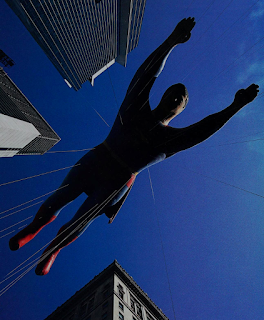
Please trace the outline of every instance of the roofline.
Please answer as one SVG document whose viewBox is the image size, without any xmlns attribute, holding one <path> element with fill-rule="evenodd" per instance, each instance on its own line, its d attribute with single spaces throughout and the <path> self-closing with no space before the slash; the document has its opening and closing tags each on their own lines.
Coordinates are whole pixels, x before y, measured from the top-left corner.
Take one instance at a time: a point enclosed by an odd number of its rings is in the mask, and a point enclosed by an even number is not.
<svg viewBox="0 0 264 320">
<path fill-rule="evenodd" d="M 108 279 L 110 275 L 115 274 L 120 277 L 120 278 L 129 288 L 136 297 L 142 301 L 144 305 L 148 308 L 157 319 L 164 320 L 169 320 L 163 312 L 155 304 L 143 290 L 139 286 L 134 280 L 122 267 L 115 259 L 114 262 L 97 275 L 82 288 L 67 300 L 46 318 L 44 319 L 47 320 L 56 313 L 59 313 L 64 306 L 70 304 L 75 305 L 76 301 L 80 302 L 79 297 L 89 288 L 91 292 L 97 288 L 98 282 L 102 282 L 107 279 Z"/>
<path fill-rule="evenodd" d="M 124 282 L 136 296 L 137 297 L 150 309 L 155 317 L 159 319 L 167 319 L 169 320 L 165 314 L 163 313 L 161 309 L 157 307 L 157 306 L 150 298 L 147 293 L 142 290 L 142 289 L 134 280 L 122 267 L 116 260 L 111 264 L 114 265 L 114 271 Z"/>
<path fill-rule="evenodd" d="M 5 71 L 2 67 L 0 67 L 0 71 L 4 72 L 3 73 L 3 76 L 8 78 L 8 79 L 18 92 L 26 101 L 29 105 L 38 115 L 41 119 L 49 128 L 56 136 L 57 134 L 57 138 L 59 138 L 59 142 L 61 140 L 57 133 L 54 130 L 50 125 L 45 119 L 34 106 L 25 95 L 13 81 Z M 21 111 L 19 107 L 17 105 L 17 108 Z"/>
</svg>

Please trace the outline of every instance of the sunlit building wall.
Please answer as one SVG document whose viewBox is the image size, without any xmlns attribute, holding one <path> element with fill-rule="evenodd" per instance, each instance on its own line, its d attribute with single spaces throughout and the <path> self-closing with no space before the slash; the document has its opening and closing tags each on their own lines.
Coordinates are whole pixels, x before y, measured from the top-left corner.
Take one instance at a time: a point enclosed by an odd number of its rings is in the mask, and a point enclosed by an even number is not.
<svg viewBox="0 0 264 320">
<path fill-rule="evenodd" d="M 11 157 L 17 154 L 43 154 L 56 144 L 61 139 L 54 131 L 13 82 L 3 69 L 0 66 L 0 157 Z"/>
<path fill-rule="evenodd" d="M 117 62 L 125 66 L 127 59 L 127 54 L 133 50 L 138 44 L 146 0 L 82 0 L 78 1 L 66 0 L 49 1 L 47 0 L 5 0 L 16 14 L 43 50 L 62 76 L 67 84 L 77 90 L 81 88 L 82 84 L 89 80 L 93 86 L 94 79 L 114 63 Z"/>
<path fill-rule="evenodd" d="M 116 261 L 115 261 L 79 291 L 77 292 L 61 306 L 56 309 L 52 314 L 48 316 L 45 320 L 169 320 L 148 296 Z"/>
</svg>

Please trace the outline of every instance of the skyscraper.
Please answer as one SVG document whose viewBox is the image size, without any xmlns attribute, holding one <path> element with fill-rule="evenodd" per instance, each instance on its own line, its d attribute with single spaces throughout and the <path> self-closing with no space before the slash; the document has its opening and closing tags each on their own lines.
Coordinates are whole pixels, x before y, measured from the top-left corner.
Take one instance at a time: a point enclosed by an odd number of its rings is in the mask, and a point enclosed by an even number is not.
<svg viewBox="0 0 264 320">
<path fill-rule="evenodd" d="M 127 55 L 130 52 L 137 46 L 140 33 L 146 0 L 81 0 L 77 1 L 67 0 L 59 0 L 55 1 L 45 0 L 5 0 L 16 14 L 37 42 L 60 73 L 68 85 L 76 90 L 80 89 L 82 84 L 88 80 L 93 84 L 95 78 L 99 75 L 116 61 L 124 66 L 126 65 Z"/>
<path fill-rule="evenodd" d="M 75 293 L 72 297 L 45 319 L 46 320 L 75 320 L 79 319 L 86 320 L 169 320 L 158 307 L 151 300 L 148 296 L 116 261 L 115 261 L 79 291 Z"/>
<path fill-rule="evenodd" d="M 61 139 L 54 131 L 13 82 L 0 66 L 0 157 L 11 157 L 17 154 L 43 154 L 56 144 Z"/>
</svg>

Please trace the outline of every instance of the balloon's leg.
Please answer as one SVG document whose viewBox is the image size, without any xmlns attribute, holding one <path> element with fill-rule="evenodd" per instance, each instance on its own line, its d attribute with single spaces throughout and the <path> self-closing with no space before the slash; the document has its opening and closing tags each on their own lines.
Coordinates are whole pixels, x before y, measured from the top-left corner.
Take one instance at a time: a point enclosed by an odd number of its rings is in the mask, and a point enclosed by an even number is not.
<svg viewBox="0 0 264 320">
<path fill-rule="evenodd" d="M 45 205 L 42 205 L 36 215 L 33 221 L 26 227 L 9 240 L 9 246 L 12 251 L 13 251 L 17 250 L 26 244 L 30 241 L 47 225 L 53 221 L 56 217 L 56 215 L 52 213 L 50 215 L 48 208 L 47 209 Z"/>
</svg>

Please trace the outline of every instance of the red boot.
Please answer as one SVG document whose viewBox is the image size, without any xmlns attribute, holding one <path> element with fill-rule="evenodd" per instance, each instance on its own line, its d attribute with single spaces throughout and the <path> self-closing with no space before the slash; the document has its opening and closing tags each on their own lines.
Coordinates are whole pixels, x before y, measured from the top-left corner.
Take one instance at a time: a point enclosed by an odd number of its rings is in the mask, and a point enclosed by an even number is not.
<svg viewBox="0 0 264 320">
<path fill-rule="evenodd" d="M 43 253 L 37 266 L 35 270 L 36 275 L 40 275 L 40 276 L 48 274 L 55 260 L 61 249 L 57 249 L 56 251 L 51 251 L 50 255 L 46 253 L 47 251 L 52 250 L 52 246 L 50 245 Z M 44 256 L 47 255 L 46 257 Z"/>
<path fill-rule="evenodd" d="M 54 215 L 50 216 L 49 212 L 48 212 L 46 207 L 43 204 L 38 211 L 33 221 L 26 227 L 9 240 L 9 246 L 12 251 L 13 251 L 17 250 L 26 244 L 30 241 L 48 224 L 55 220 L 56 216 Z"/>
<path fill-rule="evenodd" d="M 61 227 L 57 235 L 47 248 L 45 250 L 41 256 L 40 261 L 37 266 L 34 272 L 38 275 L 45 275 L 48 273 L 61 249 L 68 245 L 77 239 L 77 236 L 67 236 L 67 232 L 62 232 L 65 230 L 65 226 Z"/>
</svg>

